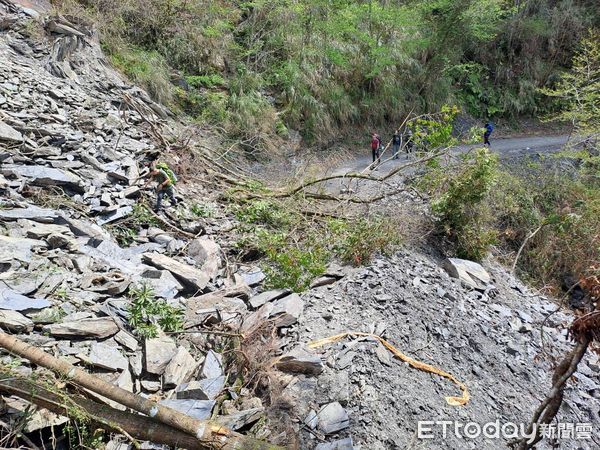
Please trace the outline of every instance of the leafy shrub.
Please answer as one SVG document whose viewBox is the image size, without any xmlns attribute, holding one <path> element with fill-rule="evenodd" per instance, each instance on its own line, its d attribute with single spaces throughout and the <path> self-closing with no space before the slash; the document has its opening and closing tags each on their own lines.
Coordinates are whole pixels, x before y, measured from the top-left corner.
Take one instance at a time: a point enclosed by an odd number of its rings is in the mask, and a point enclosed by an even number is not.
<svg viewBox="0 0 600 450">
<path fill-rule="evenodd" d="M 264 199 L 251 201 L 237 208 L 236 213 L 236 217 L 242 222 L 249 224 L 256 224 L 265 225 L 279 229 L 286 227 L 293 223 L 294 218 L 290 211 L 285 209 L 285 206 L 281 203 Z"/>
<path fill-rule="evenodd" d="M 329 221 L 328 226 L 333 238 L 332 251 L 345 262 L 358 266 L 366 264 L 370 262 L 375 253 L 380 252 L 384 253 L 388 252 L 397 246 L 401 241 L 396 225 L 390 218 L 382 217 L 373 217 L 368 219 L 363 218 L 351 221 L 347 220 L 333 220 Z"/>
<path fill-rule="evenodd" d="M 137 287 L 131 287 L 129 291 L 131 302 L 128 311 L 129 314 L 128 319 L 129 324 L 138 335 L 145 338 L 153 338 L 158 336 L 159 327 L 163 331 L 168 332 L 181 330 L 183 326 L 183 311 L 170 305 L 161 299 L 156 299 L 153 291 L 147 284 Z"/>
<path fill-rule="evenodd" d="M 456 172 L 452 173 L 446 177 L 432 204 L 432 210 L 436 215 L 438 224 L 445 233 L 456 244 L 458 256 L 470 259 L 479 260 L 486 254 L 490 246 L 496 239 L 496 234 L 494 230 L 488 228 L 486 220 L 488 212 L 484 201 L 495 183 L 498 175 L 498 158 L 486 148 L 476 149 L 475 154 L 467 154 L 462 156 L 463 162 Z M 435 170 L 447 172 L 449 168 L 441 167 Z"/>
<path fill-rule="evenodd" d="M 600 259 L 600 245 L 597 240 L 600 235 L 600 188 L 588 180 L 584 164 L 567 173 L 561 165 L 559 170 L 554 170 L 556 161 L 549 160 L 535 166 L 521 165 L 521 171 L 512 174 L 495 169 L 497 164 L 481 153 L 458 167 L 433 167 L 423 184 L 428 185 L 435 194 L 432 208 L 435 212 L 438 225 L 457 246 L 457 252 L 460 256 L 475 259 L 483 257 L 492 243 L 498 245 L 500 258 L 511 267 L 522 243 L 527 242 L 517 266 L 521 274 L 537 285 L 559 287 L 567 276 L 577 277 L 585 273 Z"/>
<path fill-rule="evenodd" d="M 191 86 L 195 88 L 212 88 L 224 86 L 226 84 L 225 80 L 221 75 L 217 74 L 213 74 L 209 75 L 194 75 L 185 77 L 185 81 Z"/>
<path fill-rule="evenodd" d="M 207 218 L 213 217 L 215 213 L 215 207 L 210 204 L 193 203 L 190 209 L 192 213 L 198 217 Z"/>
<path fill-rule="evenodd" d="M 521 238 L 513 244 L 512 249 L 518 248 L 525 236 L 539 227 L 539 231 L 528 244 L 519 262 L 520 271 L 539 284 L 560 286 L 566 276 L 578 277 L 586 272 L 600 257 L 600 245 L 597 240 L 600 235 L 600 189 L 586 184 L 580 180 L 571 178 L 568 174 L 555 173 L 539 175 L 535 180 L 530 177 L 523 180 L 529 192 L 533 206 L 533 213 L 529 211 L 529 205 L 517 212 L 516 217 L 521 219 L 521 223 L 527 223 L 527 218 L 531 216 L 536 218 L 521 229 Z"/>
<path fill-rule="evenodd" d="M 302 199 L 293 199 L 281 200 L 273 199 L 256 199 L 235 207 L 236 217 L 244 224 L 240 228 L 244 236 L 238 242 L 238 248 L 245 249 L 248 253 L 261 255 L 263 269 L 267 275 L 266 285 L 275 288 L 289 288 L 299 292 L 306 289 L 314 278 L 322 274 L 328 262 L 336 258 L 355 265 L 367 264 L 375 253 L 391 251 L 401 240 L 396 226 L 389 218 L 377 217 L 370 217 L 358 219 L 339 219 L 323 221 L 315 221 L 301 212 L 306 205 Z M 255 191 L 265 192 L 265 187 L 259 184 Z"/>
<path fill-rule="evenodd" d="M 301 292 L 307 289 L 314 278 L 322 274 L 325 270 L 328 257 L 328 253 L 319 240 L 312 237 L 305 240 L 301 243 L 296 243 L 288 233 L 280 233 L 258 230 L 258 247 L 266 257 L 264 268 L 267 276 L 266 285 L 270 288 L 289 288 L 296 292 Z"/>
<path fill-rule="evenodd" d="M 173 102 L 173 87 L 171 84 L 169 70 L 166 64 L 164 57 L 155 51 L 147 51 L 140 48 L 130 47 L 123 47 L 115 50 L 110 54 L 110 59 L 113 65 L 119 69 L 135 83 L 145 88 L 148 92 L 156 101 L 169 105 Z"/>
<path fill-rule="evenodd" d="M 452 135 L 454 119 L 459 111 L 456 106 L 443 105 L 439 113 L 426 115 L 417 118 L 409 122 L 408 126 L 412 131 L 413 135 L 412 139 L 417 147 L 424 150 L 431 149 L 437 149 L 443 147 L 447 147 L 456 144 L 456 140 Z"/>
</svg>

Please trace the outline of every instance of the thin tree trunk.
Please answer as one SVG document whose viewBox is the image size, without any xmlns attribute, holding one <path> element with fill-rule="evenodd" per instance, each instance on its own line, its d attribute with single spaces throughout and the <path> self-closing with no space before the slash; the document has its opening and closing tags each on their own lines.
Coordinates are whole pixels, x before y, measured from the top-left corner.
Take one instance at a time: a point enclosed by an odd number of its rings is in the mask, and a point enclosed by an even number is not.
<svg viewBox="0 0 600 450">
<path fill-rule="evenodd" d="M 68 417 L 81 417 L 77 409 L 83 410 L 89 419 L 105 430 L 117 433 L 125 432 L 135 439 L 191 450 L 203 450 L 209 448 L 202 444 L 194 437 L 184 433 L 172 427 L 152 420 L 145 416 L 117 410 L 106 405 L 101 404 L 77 395 L 70 395 L 67 402 L 65 398 L 46 389 L 40 385 L 25 379 L 0 379 L 0 392 L 16 396 L 63 416 Z"/>
<path fill-rule="evenodd" d="M 519 258 L 527 243 L 540 231 L 549 223 L 543 223 L 543 224 L 539 226 L 536 230 L 529 234 L 523 242 L 518 251 L 512 266 L 511 271 L 514 275 Z"/>
<path fill-rule="evenodd" d="M 278 449 L 276 447 L 232 431 L 213 421 L 202 421 L 181 413 L 175 410 L 133 394 L 123 389 L 108 383 L 79 369 L 67 362 L 54 357 L 5 333 L 0 332 L 0 346 L 12 353 L 27 359 L 33 363 L 51 370 L 71 383 L 82 387 L 144 414 L 157 421 L 175 428 L 196 437 L 200 443 L 208 448 L 217 448 L 223 450 L 230 450 L 242 448 L 263 449 Z"/>
</svg>

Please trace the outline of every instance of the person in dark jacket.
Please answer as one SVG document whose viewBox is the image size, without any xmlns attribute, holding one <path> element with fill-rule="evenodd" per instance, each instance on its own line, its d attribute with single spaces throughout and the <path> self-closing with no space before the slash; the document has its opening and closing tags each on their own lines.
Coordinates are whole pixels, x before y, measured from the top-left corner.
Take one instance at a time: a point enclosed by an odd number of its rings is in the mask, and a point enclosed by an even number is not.
<svg viewBox="0 0 600 450">
<path fill-rule="evenodd" d="M 488 121 L 484 126 L 485 130 L 484 135 L 484 145 L 491 146 L 489 139 L 490 136 L 494 129 L 493 125 L 492 123 Z"/>
<path fill-rule="evenodd" d="M 394 160 L 399 158 L 399 152 L 401 145 L 402 138 L 401 137 L 399 130 L 396 130 L 392 138 L 392 142 L 393 156 Z"/>
</svg>

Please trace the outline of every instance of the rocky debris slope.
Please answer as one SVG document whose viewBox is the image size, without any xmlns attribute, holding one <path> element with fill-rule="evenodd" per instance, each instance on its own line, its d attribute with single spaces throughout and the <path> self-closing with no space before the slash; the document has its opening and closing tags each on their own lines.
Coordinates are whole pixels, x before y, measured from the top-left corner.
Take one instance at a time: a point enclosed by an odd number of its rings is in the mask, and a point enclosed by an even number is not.
<svg viewBox="0 0 600 450">
<path fill-rule="evenodd" d="M 303 343 L 349 331 L 367 332 L 381 335 L 403 352 L 412 357 L 451 373 L 469 389 L 472 400 L 464 407 L 449 406 L 443 398 L 459 394 L 459 388 L 447 380 L 410 367 L 398 360 L 376 340 L 366 337 L 345 340 L 316 350 L 324 364 L 318 378 L 307 374 L 286 389 L 295 397 L 307 427 L 314 431 L 304 434 L 304 448 L 310 448 L 323 436 L 341 443 L 327 448 L 393 449 L 422 444 L 427 448 L 481 448 L 494 449 L 506 447 L 506 440 L 460 439 L 451 432 L 443 439 L 441 427 L 434 428 L 435 439 L 422 441 L 416 438 L 418 421 L 446 421 L 474 422 L 527 423 L 536 407 L 551 387 L 552 362 L 573 347 L 566 338 L 566 328 L 573 318 L 561 311 L 544 320 L 557 306 L 544 297 L 529 290 L 500 267 L 492 264 L 488 272 L 470 262 L 451 260 L 443 264 L 419 253 L 404 251 L 391 258 L 376 258 L 371 267 L 352 270 L 341 282 L 315 289 L 304 296 L 305 311 L 296 328 L 297 339 Z M 575 376 L 576 381 L 568 386 L 558 422 L 600 424 L 600 387 L 597 382 L 600 367 L 596 356 L 587 355 Z M 560 448 L 595 448 L 594 440 L 578 440 L 559 440 Z M 546 441 L 538 448 L 550 448 Z"/>
<path fill-rule="evenodd" d="M 241 430 L 260 422 L 261 438 L 268 438 L 262 402 L 227 373 L 233 358 L 223 354 L 225 340 L 212 339 L 208 329 L 236 330 L 253 309 L 262 306 L 254 321 L 281 317 L 280 328 L 292 325 L 303 310 L 301 300 L 287 291 L 268 294 L 250 302 L 265 274 L 256 268 L 227 265 L 220 245 L 215 241 L 231 223 L 216 207 L 211 217 L 199 218 L 188 201 L 159 218 L 140 208 L 143 199 L 139 181 L 142 162 L 158 148 L 150 128 L 168 117 L 168 112 L 151 100 L 145 92 L 129 85 L 105 63 L 97 42 L 85 27 L 63 18 L 43 18 L 33 11 L 2 0 L 0 12 L 0 328 L 45 351 L 88 370 L 100 378 L 201 419 L 215 417 L 231 429 Z M 155 326 L 157 337 L 146 337 L 132 321 L 133 288 L 151 287 L 150 303 L 172 306 L 171 315 L 163 320 L 183 320 L 178 333 L 164 334 L 160 317 L 139 311 L 143 325 Z M 66 419 L 38 408 L 22 430 L 41 444 L 48 442 L 51 428 L 64 424 Z M 32 406 L 17 397 L 3 396 L 0 407 L 4 422 L 15 427 Z M 41 369 L 1 352 L 2 364 L 25 376 L 45 372 Z M 126 239 L 115 240 L 122 223 L 128 223 Z M 206 203 L 201 189 L 193 188 L 196 201 Z M 43 37 L 30 39 L 31 28 L 36 26 Z M 184 185 L 178 192 L 185 197 L 192 191 Z M 117 408 L 124 408 L 104 398 L 95 398 Z M 163 126 L 176 127 L 175 122 L 163 121 Z M 109 445 L 119 449 L 118 439 Z M 149 442 L 141 448 L 155 448 Z"/>
<path fill-rule="evenodd" d="M 477 267 L 465 267 L 455 260 L 449 270 L 467 285 L 452 279 L 438 262 L 413 251 L 375 260 L 371 267 L 360 269 L 332 267 L 304 295 L 262 288 L 265 276 L 259 269 L 228 264 L 230 219 L 217 208 L 209 219 L 191 213 L 189 186 L 177 187 L 185 203 L 169 211 L 162 219 L 143 217 L 138 209 L 143 193 L 138 183 L 142 161 L 158 147 L 150 125 L 158 122 L 175 127 L 164 110 L 108 67 L 92 35 L 81 25 L 62 18 L 44 19 L 5 0 L 0 2 L 0 328 L 131 392 L 154 399 L 197 418 L 215 417 L 225 425 L 277 443 L 293 442 L 293 434 L 301 434 L 300 448 L 330 450 L 403 448 L 414 444 L 416 420 L 526 421 L 550 382 L 549 361 L 540 345 L 540 323 L 553 306 L 494 266 L 491 279 Z M 455 375 L 469 387 L 472 398 L 467 407 L 449 407 L 442 397 L 457 394 L 454 384 L 399 363 L 372 338 L 362 337 L 310 351 L 305 345 L 311 340 L 347 331 L 362 331 L 381 335 L 409 354 Z M 132 303 L 143 284 L 152 288 L 156 301 L 182 310 L 183 331 L 146 337 L 132 321 Z M 587 359 L 577 376 L 577 384 L 569 387 L 561 421 L 598 423 L 597 361 Z M 37 408 L 22 431 L 42 442 L 65 423 L 66 419 Z M 560 312 L 544 323 L 545 351 L 556 355 L 568 348 L 562 325 L 571 319 Z M 1 397 L 2 421 L 14 427 L 32 405 L 16 397 Z M 499 448 L 498 442 L 467 442 L 451 437 L 425 443 L 426 448 Z M 268 323 L 267 332 L 256 337 L 254 347 L 231 351 L 226 332 L 254 334 Z M 1 353 L 2 364 L 25 376 L 42 373 L 41 369 Z M 132 220 L 134 232 L 116 241 L 117 226 Z M 27 37 L 38 20 L 44 24 L 44 40 Z M 106 448 L 128 449 L 125 438 L 117 436 Z M 236 355 L 246 360 L 248 379 L 236 365 Z M 282 389 L 277 394 L 259 381 L 265 378 Z M 281 428 L 278 417 L 292 418 L 291 429 Z M 204 192 L 196 188 L 193 201 L 205 202 Z M 106 399 L 95 398 L 117 408 L 123 407 Z M 282 410 L 275 417 L 268 408 Z M 146 442 L 141 448 L 158 448 Z"/>
</svg>

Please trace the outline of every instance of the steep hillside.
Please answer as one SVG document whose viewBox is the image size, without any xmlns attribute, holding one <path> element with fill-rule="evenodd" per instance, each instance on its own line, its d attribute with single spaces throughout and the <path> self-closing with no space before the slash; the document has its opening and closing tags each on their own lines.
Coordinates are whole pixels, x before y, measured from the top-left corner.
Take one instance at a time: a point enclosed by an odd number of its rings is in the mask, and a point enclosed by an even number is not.
<svg viewBox="0 0 600 450">
<path fill-rule="evenodd" d="M 298 130 L 309 143 L 317 143 L 321 148 L 362 127 L 395 127 L 410 113 L 431 112 L 446 103 L 456 104 L 481 121 L 490 116 L 498 120 L 535 115 L 557 107 L 537 91 L 541 87 L 551 87 L 570 62 L 582 36 L 599 23 L 600 17 L 594 0 L 559 0 L 513 1 L 499 0 L 323 1 L 319 0 L 234 2 L 230 1 L 117 0 L 88 1 L 58 0 L 54 2 L 63 12 L 86 16 L 96 23 L 105 49 L 114 65 L 146 88 L 155 99 L 178 107 L 197 120 L 224 128 L 232 140 L 247 150 L 276 152 L 277 138 L 288 134 L 288 130 Z"/>
<path fill-rule="evenodd" d="M 59 16 L 28 2 L 0 0 L 0 446 L 7 448 L 58 449 L 289 449 L 330 450 L 420 448 L 504 448 L 512 438 L 522 437 L 513 430 L 490 438 L 443 435 L 438 427 L 431 439 L 418 435 L 418 421 L 491 422 L 525 424 L 552 384 L 552 368 L 573 345 L 566 335 L 573 313 L 523 284 L 490 257 L 481 265 L 469 261 L 443 258 L 422 238 L 416 249 L 399 243 L 400 228 L 413 221 L 431 225 L 428 201 L 408 175 L 434 157 L 403 155 L 404 176 L 377 179 L 377 170 L 338 175 L 319 184 L 307 174 L 276 173 L 275 165 L 262 169 L 269 181 L 290 180 L 282 188 L 252 179 L 245 165 L 227 155 L 232 146 L 218 129 L 178 120 L 176 114 L 127 80 L 109 64 L 93 26 L 80 16 Z M 600 402 L 598 357 L 588 353 L 568 386 L 557 419 L 562 424 L 580 424 L 578 434 L 545 439 L 537 448 L 597 448 Z M 165 198 L 162 209 L 153 211 L 157 184 L 146 185 L 150 162 L 166 162 L 179 178 L 175 186 L 176 204 Z M 268 2 L 243 7 L 209 2 L 210 20 L 230 20 L 230 10 L 286 12 Z M 164 2 L 170 13 L 190 13 L 187 2 Z M 427 118 L 426 124 L 440 134 L 449 134 L 447 123 Z M 239 90 L 240 97 L 264 98 L 261 85 L 254 91 Z M 138 54 L 148 69 L 160 69 L 145 51 Z M 146 21 L 160 20 L 151 9 L 143 12 Z M 417 231 L 441 240 L 430 228 Z M 220 88 L 203 86 L 203 93 L 216 93 Z M 114 47 L 107 57 L 119 64 Z M 239 121 L 252 128 L 252 121 L 240 115 Z M 114 2 L 92 2 L 105 8 Z M 472 168 L 466 157 L 461 167 Z M 452 166 L 436 166 L 449 173 Z M 320 174 L 327 169 L 319 159 Z"/>
</svg>

